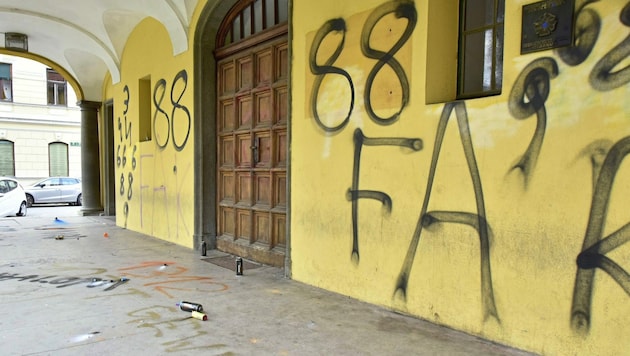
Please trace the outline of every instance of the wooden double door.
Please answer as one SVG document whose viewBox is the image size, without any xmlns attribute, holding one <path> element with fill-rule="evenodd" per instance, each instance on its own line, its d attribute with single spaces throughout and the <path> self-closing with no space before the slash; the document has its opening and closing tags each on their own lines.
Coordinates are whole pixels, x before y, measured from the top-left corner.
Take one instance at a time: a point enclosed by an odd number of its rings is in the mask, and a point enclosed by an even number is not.
<svg viewBox="0 0 630 356">
<path fill-rule="evenodd" d="M 217 72 L 217 173 L 217 249 L 265 264 L 276 266 L 284 266 L 286 243 L 288 137 L 287 133 L 288 109 L 288 55 L 287 36 L 283 35 L 218 60 Z"/>
</svg>

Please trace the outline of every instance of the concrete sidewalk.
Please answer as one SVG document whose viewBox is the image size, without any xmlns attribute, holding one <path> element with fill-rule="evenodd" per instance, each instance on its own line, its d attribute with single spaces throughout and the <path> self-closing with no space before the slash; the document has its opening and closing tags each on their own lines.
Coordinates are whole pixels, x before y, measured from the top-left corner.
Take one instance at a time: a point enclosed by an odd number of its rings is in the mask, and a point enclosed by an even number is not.
<svg viewBox="0 0 630 356">
<path fill-rule="evenodd" d="M 27 218 L 0 218 L 0 338 L 2 355 L 157 355 L 176 354 L 231 355 L 530 355 L 426 322 L 394 313 L 384 309 L 286 279 L 281 269 L 246 263 L 243 276 L 235 276 L 233 257 L 212 250 L 204 258 L 194 251 L 120 228 L 109 217 L 85 217 Z M 190 313 L 179 310 L 175 303 L 183 300 L 202 304 L 208 320 L 204 321 L 192 318 Z"/>
</svg>

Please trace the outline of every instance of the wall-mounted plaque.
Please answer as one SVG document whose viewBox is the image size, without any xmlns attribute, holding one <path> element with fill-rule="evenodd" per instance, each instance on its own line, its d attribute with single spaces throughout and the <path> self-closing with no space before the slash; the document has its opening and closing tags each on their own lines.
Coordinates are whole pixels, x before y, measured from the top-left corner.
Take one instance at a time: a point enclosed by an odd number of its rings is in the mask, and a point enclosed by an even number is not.
<svg viewBox="0 0 630 356">
<path fill-rule="evenodd" d="M 571 45 L 573 41 L 574 0 L 545 0 L 523 6 L 522 13 L 522 25 L 521 54 L 567 46 Z"/>
</svg>

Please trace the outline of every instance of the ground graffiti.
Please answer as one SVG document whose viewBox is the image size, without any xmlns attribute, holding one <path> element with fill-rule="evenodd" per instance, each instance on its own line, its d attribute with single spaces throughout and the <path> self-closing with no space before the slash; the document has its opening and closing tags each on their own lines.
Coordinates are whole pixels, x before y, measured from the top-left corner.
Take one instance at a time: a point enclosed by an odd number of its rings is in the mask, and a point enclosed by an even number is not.
<svg viewBox="0 0 630 356">
<path fill-rule="evenodd" d="M 0 272 L 0 282 L 12 280 L 22 282 L 41 283 L 55 286 L 57 288 L 63 288 L 75 285 L 84 285 L 88 288 L 101 289 L 105 291 L 111 291 L 133 280 L 134 282 L 141 281 L 141 286 L 174 299 L 173 291 L 182 291 L 193 290 L 209 293 L 225 291 L 229 289 L 227 284 L 214 281 L 212 277 L 191 275 L 187 273 L 189 269 L 170 261 L 146 261 L 138 264 L 117 269 L 120 277 L 107 275 L 108 270 L 103 268 L 93 268 L 87 269 L 92 272 L 89 276 L 79 276 L 47 275 Z M 132 294 L 140 294 L 146 296 L 151 296 L 147 293 L 136 289 Z M 79 271 L 79 268 L 61 267 L 62 270 L 74 269 Z M 130 293 L 120 294 L 125 295 Z"/>
<path fill-rule="evenodd" d="M 194 290 L 208 292 L 208 293 L 225 291 L 229 289 L 227 284 L 214 281 L 212 277 L 188 275 L 188 268 L 181 266 L 177 266 L 176 262 L 166 261 L 148 261 L 132 266 L 117 269 L 123 276 L 135 279 L 148 279 L 159 278 L 159 281 L 145 283 L 143 286 L 148 287 L 171 298 L 175 297 L 168 291 L 181 291 L 192 289 L 186 285 L 187 281 L 195 284 Z"/>
<path fill-rule="evenodd" d="M 74 286 L 80 286 L 112 293 L 105 293 L 86 297 L 85 299 L 108 298 L 115 296 L 130 296 L 146 298 L 155 297 L 151 292 L 155 291 L 170 298 L 174 298 L 172 291 L 192 291 L 204 293 L 224 291 L 229 288 L 226 284 L 213 281 L 210 277 L 191 275 L 188 268 L 171 261 L 145 261 L 134 265 L 118 268 L 117 272 L 123 277 L 111 277 L 107 268 L 85 268 L 69 266 L 51 266 L 58 274 L 34 274 L 15 272 L 0 272 L 0 282 L 15 281 L 50 285 L 59 288 Z M 151 329 L 153 337 L 167 339 L 161 344 L 168 353 L 196 350 L 215 355 L 232 355 L 227 344 L 208 342 L 211 334 L 202 327 L 203 321 L 195 319 L 188 313 L 182 313 L 173 302 L 173 306 L 155 305 L 133 310 L 126 314 L 131 318 L 125 323 L 139 327 Z M 186 333 L 187 337 L 167 337 L 167 332 L 175 330 Z M 140 281 L 140 287 L 131 287 L 131 282 L 137 286 Z M 62 276 L 64 272 L 74 276 Z M 83 341 L 90 337 L 82 337 L 79 341 Z"/>
<path fill-rule="evenodd" d="M 153 330 L 153 337 L 158 338 L 164 337 L 165 331 L 180 330 L 178 329 L 190 330 L 190 336 L 183 338 L 177 338 L 160 344 L 166 347 L 165 352 L 176 352 L 196 350 L 217 350 L 217 354 L 224 355 L 230 355 L 231 353 L 224 350 L 228 345 L 217 343 L 213 344 L 207 342 L 209 335 L 207 331 L 202 330 L 202 321 L 195 319 L 190 316 L 181 316 L 182 314 L 176 317 L 168 318 L 164 315 L 177 313 L 178 309 L 174 306 L 154 305 L 148 307 L 134 310 L 126 314 L 132 318 L 126 324 L 136 324 L 138 328 L 149 328 Z"/>
</svg>

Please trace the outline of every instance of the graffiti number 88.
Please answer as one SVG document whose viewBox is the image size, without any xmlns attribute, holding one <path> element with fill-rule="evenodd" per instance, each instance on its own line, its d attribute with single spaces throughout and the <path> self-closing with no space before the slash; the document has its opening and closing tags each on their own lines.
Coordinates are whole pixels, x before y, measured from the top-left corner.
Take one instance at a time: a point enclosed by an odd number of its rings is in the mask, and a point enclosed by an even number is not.
<svg viewBox="0 0 630 356">
<path fill-rule="evenodd" d="M 417 13 L 413 3 L 405 1 L 392 1 L 379 6 L 370 14 L 363 27 L 360 42 L 362 54 L 368 58 L 377 60 L 368 75 L 364 95 L 364 102 L 367 113 L 374 122 L 383 125 L 388 125 L 396 122 L 404 108 L 408 104 L 410 93 L 409 82 L 403 67 L 394 57 L 409 39 L 415 27 L 417 20 Z M 327 21 L 316 33 L 310 50 L 309 59 L 310 70 L 315 76 L 311 97 L 311 110 L 318 126 L 327 132 L 331 133 L 340 131 L 347 125 L 354 108 L 355 96 L 355 89 L 353 81 L 349 73 L 343 69 L 332 65 L 339 57 L 344 47 L 347 29 L 345 21 L 340 18 Z M 351 93 L 349 109 L 344 119 L 336 125 L 328 125 L 322 121 L 318 108 L 319 94 L 324 79 L 327 74 L 340 75 L 347 80 Z M 399 109 L 393 114 L 387 117 L 381 117 L 375 112 L 371 98 L 372 91 L 376 76 L 385 65 L 389 66 L 396 76 L 400 84 L 402 97 Z M 370 38 L 377 25 L 385 16 L 393 13 L 397 19 L 403 18 L 407 19 L 407 25 L 401 36 L 391 48 L 385 53 L 370 46 Z M 326 37 L 332 33 L 341 34 L 341 39 L 334 51 L 322 66 L 317 63 L 317 55 Z"/>
</svg>

